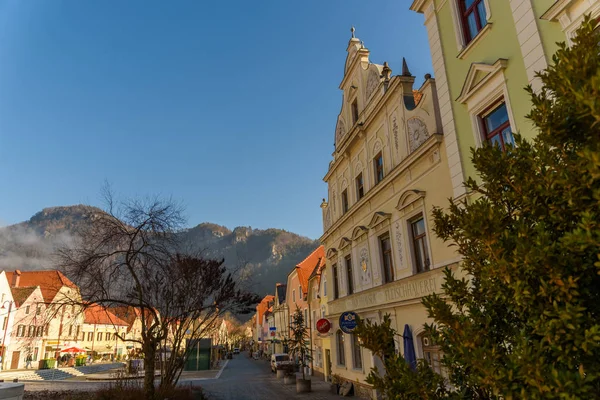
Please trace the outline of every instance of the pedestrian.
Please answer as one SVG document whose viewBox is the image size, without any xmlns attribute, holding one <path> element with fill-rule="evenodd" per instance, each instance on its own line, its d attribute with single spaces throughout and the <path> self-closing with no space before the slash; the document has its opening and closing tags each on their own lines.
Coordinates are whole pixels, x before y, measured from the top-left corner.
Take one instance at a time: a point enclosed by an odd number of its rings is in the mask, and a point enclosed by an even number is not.
<svg viewBox="0 0 600 400">
<path fill-rule="evenodd" d="M 26 358 L 26 369 L 29 369 L 31 366 L 32 362 L 32 358 L 31 354 L 28 354 Z"/>
</svg>

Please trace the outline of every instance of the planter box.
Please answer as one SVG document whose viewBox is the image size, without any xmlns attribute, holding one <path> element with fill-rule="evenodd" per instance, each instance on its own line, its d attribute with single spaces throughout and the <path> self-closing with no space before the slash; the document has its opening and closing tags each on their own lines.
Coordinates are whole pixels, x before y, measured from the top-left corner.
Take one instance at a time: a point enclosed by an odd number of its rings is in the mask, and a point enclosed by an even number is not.
<svg viewBox="0 0 600 400">
<path fill-rule="evenodd" d="M 295 374 L 293 375 L 285 375 L 284 378 L 284 384 L 288 385 L 289 384 L 296 384 L 296 376 Z"/>
<path fill-rule="evenodd" d="M 38 369 L 50 369 L 55 367 L 56 361 L 55 359 L 43 359 L 45 360 L 40 360 L 39 363 Z"/>
<path fill-rule="evenodd" d="M 311 392 L 311 380 L 309 379 L 301 379 L 301 378 L 296 380 L 296 389 L 297 393 L 304 393 Z"/>
</svg>

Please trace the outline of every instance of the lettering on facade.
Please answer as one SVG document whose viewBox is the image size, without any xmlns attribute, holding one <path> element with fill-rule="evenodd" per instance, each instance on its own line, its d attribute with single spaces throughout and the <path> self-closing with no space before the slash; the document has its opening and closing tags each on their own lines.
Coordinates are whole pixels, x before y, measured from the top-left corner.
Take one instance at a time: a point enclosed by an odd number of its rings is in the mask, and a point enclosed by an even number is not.
<svg viewBox="0 0 600 400">
<path fill-rule="evenodd" d="M 418 298 L 438 292 L 438 280 L 441 276 L 438 274 L 437 276 L 419 280 L 398 284 L 392 285 L 370 293 L 360 294 L 355 295 L 346 300 L 342 299 L 338 302 L 335 302 L 330 305 L 330 313 L 336 313 L 348 310 L 356 310 L 383 305 L 394 302 L 408 300 Z"/>
<path fill-rule="evenodd" d="M 406 283 L 399 286 L 387 289 L 384 291 L 385 301 L 396 301 L 420 297 L 434 293 L 436 290 L 436 282 L 435 278 L 430 278 L 428 279 Z"/>
</svg>

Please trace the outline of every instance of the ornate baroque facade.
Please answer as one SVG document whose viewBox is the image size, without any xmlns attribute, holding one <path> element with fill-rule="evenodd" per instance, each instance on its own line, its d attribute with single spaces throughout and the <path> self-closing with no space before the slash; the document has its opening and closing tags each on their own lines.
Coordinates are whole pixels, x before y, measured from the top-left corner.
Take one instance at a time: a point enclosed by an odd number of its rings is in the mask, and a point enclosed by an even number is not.
<svg viewBox="0 0 600 400">
<path fill-rule="evenodd" d="M 343 95 L 335 133 L 335 150 L 324 180 L 328 185 L 329 199 L 322 202 L 324 233 L 320 239 L 325 249 L 327 260 L 322 279 L 326 283 L 328 295 L 327 317 L 332 324 L 331 345 L 331 361 L 334 380 L 352 380 L 359 394 L 371 396 L 371 390 L 363 381 L 377 361 L 368 351 L 361 348 L 355 335 L 341 333 L 338 320 L 342 312 L 353 311 L 363 318 L 380 321 L 385 313 L 390 314 L 396 331 L 401 335 L 406 325 L 411 328 L 418 357 L 428 357 L 433 349 L 423 347 L 422 327 L 427 320 L 426 311 L 420 303 L 422 296 L 440 291 L 443 267 L 455 265 L 458 260 L 455 252 L 433 235 L 431 213 L 433 206 L 444 206 L 453 194 L 435 80 L 427 74 L 419 90 L 413 90 L 414 78 L 404 62 L 401 75 L 393 76 L 389 66 L 369 63 L 369 50 L 353 34 L 348 45 L 344 76 L 340 85 Z M 402 352 L 402 337 L 398 336 L 394 346 Z"/>
</svg>

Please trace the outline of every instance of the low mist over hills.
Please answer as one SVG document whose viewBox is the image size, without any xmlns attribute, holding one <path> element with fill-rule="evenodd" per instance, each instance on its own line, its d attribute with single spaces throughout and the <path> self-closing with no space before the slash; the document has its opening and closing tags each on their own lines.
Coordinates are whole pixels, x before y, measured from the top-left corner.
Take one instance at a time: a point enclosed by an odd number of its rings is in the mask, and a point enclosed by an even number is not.
<svg viewBox="0 0 600 400">
<path fill-rule="evenodd" d="M 291 269 L 318 246 L 318 242 L 281 229 L 271 229 L 261 230 L 248 227 L 238 227 L 232 230 L 220 225 L 206 222 L 178 233 L 185 250 L 200 254 L 208 258 L 224 258 L 229 269 L 238 272 L 251 286 L 254 291 L 261 295 L 273 292 L 276 282 L 285 282 Z M 88 224 L 92 216 L 103 211 L 94 207 L 77 205 L 73 206 L 47 208 L 37 213 L 28 221 L 6 227 L 0 228 L 0 269 L 9 270 L 19 269 L 24 270 L 55 268 L 53 254 L 58 247 L 71 244 L 79 231 Z"/>
</svg>

